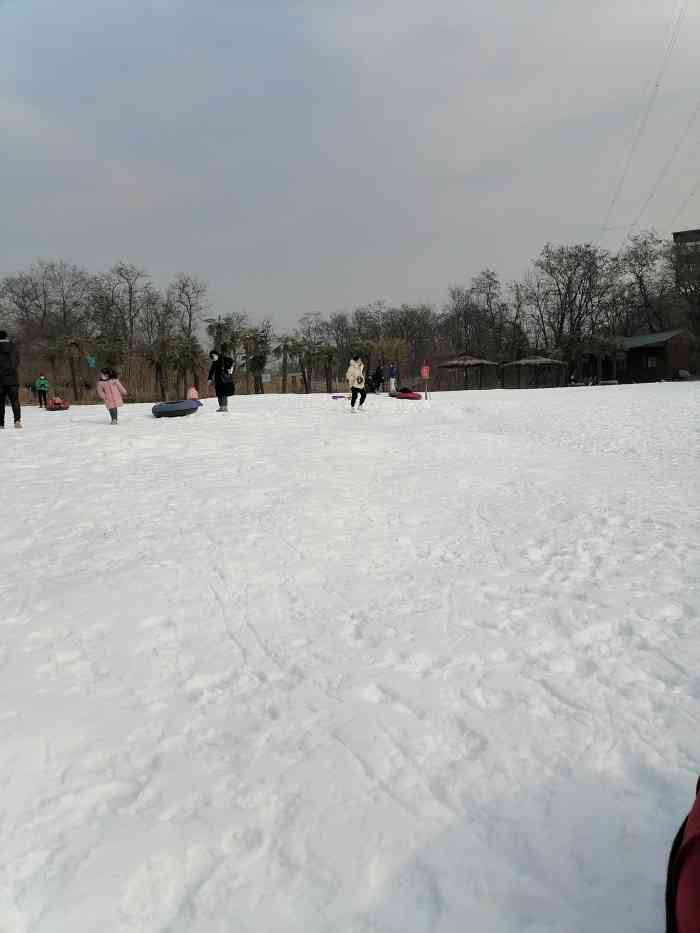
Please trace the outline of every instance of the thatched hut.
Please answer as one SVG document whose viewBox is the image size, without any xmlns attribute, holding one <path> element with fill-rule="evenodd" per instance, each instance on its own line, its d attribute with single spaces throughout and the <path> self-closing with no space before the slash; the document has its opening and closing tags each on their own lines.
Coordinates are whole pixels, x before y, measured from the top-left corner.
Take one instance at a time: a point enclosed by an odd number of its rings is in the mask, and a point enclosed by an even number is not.
<svg viewBox="0 0 700 933">
<path fill-rule="evenodd" d="M 437 365 L 437 389 L 484 389 L 497 388 L 499 384 L 498 373 L 498 363 L 488 360 L 467 355 L 463 355 Z"/>
<path fill-rule="evenodd" d="M 559 360 L 538 356 L 523 359 L 503 365 L 503 384 L 505 388 L 524 388 L 555 387 L 567 385 L 567 377 L 568 369 L 567 364 Z"/>
</svg>

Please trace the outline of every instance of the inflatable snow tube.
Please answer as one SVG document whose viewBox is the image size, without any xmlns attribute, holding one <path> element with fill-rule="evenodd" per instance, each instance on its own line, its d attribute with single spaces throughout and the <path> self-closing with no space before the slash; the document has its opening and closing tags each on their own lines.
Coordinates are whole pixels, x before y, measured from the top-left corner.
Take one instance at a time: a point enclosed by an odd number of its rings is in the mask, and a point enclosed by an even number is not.
<svg viewBox="0 0 700 933">
<path fill-rule="evenodd" d="M 334 394 L 330 397 L 335 400 L 346 400 L 348 399 L 348 395 L 346 394 Z"/>
<path fill-rule="evenodd" d="M 195 413 L 203 404 L 198 400 L 177 400 L 179 401 L 157 403 L 152 408 L 152 415 L 157 418 L 166 417 L 183 417 Z"/>
<path fill-rule="evenodd" d="M 67 411 L 70 407 L 70 403 L 63 399 L 57 397 L 46 400 L 46 409 L 49 411 Z"/>
<path fill-rule="evenodd" d="M 424 397 L 420 393 L 412 391 L 400 391 L 398 392 L 389 393 L 392 398 L 402 399 L 409 400 L 420 400 Z"/>
</svg>

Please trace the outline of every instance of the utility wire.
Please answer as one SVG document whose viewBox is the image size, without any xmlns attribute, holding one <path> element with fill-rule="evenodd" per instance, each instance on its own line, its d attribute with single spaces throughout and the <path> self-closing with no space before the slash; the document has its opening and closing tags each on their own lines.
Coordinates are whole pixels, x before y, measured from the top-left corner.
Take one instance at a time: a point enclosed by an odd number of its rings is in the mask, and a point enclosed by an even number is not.
<svg viewBox="0 0 700 933">
<path fill-rule="evenodd" d="M 675 226 L 677 220 L 680 218 L 691 201 L 700 190 L 700 179 L 691 190 L 671 222 L 671 229 Z"/>
<path fill-rule="evenodd" d="M 698 103 L 689 120 L 679 140 L 655 181 L 634 222 L 630 224 L 628 229 L 638 226 L 642 217 L 668 174 L 673 164 L 680 153 L 700 112 L 700 100 Z"/>
<path fill-rule="evenodd" d="M 658 95 L 663 78 L 665 74 L 678 41 L 683 23 L 687 14 L 689 0 L 683 0 L 677 16 L 657 74 L 655 78 L 646 105 L 643 110 L 626 158 L 621 176 L 618 181 L 603 224 L 600 229 L 603 230 L 609 226 L 610 218 L 615 207 L 629 173 L 630 168 Z"/>
</svg>

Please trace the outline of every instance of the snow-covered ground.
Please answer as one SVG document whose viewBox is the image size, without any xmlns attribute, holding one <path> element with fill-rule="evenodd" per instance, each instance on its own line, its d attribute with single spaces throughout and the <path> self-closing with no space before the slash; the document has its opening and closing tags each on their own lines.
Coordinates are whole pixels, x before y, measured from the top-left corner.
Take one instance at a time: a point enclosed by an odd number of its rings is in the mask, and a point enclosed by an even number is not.
<svg viewBox="0 0 700 933">
<path fill-rule="evenodd" d="M 211 401 L 193 418 L 155 421 L 141 404 L 121 409 L 119 428 L 110 428 L 104 407 L 75 407 L 65 414 L 26 410 L 25 429 L 0 434 L 1 489 L 0 578 L 0 929 L 4 933 L 424 933 L 588 933 L 660 930 L 667 847 L 691 800 L 700 760 L 700 545 L 698 443 L 700 384 L 436 394 L 429 403 L 369 398 L 366 413 L 350 415 L 346 403 L 319 396 L 240 397 L 220 416 Z"/>
</svg>

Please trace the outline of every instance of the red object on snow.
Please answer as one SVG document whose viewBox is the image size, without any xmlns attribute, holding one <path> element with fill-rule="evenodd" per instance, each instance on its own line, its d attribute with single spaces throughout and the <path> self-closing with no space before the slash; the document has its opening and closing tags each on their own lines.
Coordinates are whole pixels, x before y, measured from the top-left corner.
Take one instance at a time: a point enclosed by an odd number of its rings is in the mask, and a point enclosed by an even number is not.
<svg viewBox="0 0 700 933">
<path fill-rule="evenodd" d="M 666 895 L 667 919 L 667 929 L 676 933 L 696 933 L 700 928 L 700 794 L 698 794 L 694 804 L 674 843 L 669 861 Z M 695 790 L 700 791 L 700 779 Z"/>
<path fill-rule="evenodd" d="M 59 397 L 55 397 L 47 400 L 46 405 L 47 410 L 52 411 L 57 411 L 68 410 L 70 406 L 69 402 Z"/>
<path fill-rule="evenodd" d="M 422 394 L 412 391 L 404 392 L 404 391 L 389 393 L 392 398 L 402 399 L 409 400 L 422 400 Z"/>
<path fill-rule="evenodd" d="M 430 377 L 430 366 L 425 365 L 421 367 L 421 379 L 427 381 Z"/>
</svg>

